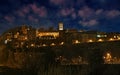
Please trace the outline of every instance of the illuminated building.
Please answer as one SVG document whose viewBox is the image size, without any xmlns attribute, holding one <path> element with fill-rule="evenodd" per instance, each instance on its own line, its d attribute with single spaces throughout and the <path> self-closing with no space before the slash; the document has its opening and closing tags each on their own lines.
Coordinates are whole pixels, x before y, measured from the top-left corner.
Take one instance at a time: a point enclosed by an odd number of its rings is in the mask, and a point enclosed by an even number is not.
<svg viewBox="0 0 120 75">
<path fill-rule="evenodd" d="M 16 43 L 19 42 L 26 42 L 26 41 L 28 42 L 37 44 L 38 45 L 34 45 L 39 47 L 42 46 L 54 46 L 59 45 L 72 44 L 87 43 L 91 42 L 91 43 L 95 42 L 99 42 L 110 41 L 120 40 L 120 33 L 109 33 L 94 31 L 89 31 L 81 30 L 83 31 L 78 31 L 75 29 L 68 29 L 64 30 L 63 25 L 63 24 L 61 21 L 58 25 L 58 30 L 54 30 L 54 29 L 55 28 L 51 27 L 48 29 L 47 30 L 43 28 L 37 28 L 39 29 L 33 28 L 30 26 L 26 26 L 24 25 L 20 27 L 17 27 L 13 29 L 9 30 L 9 32 L 8 32 L 3 36 L 5 36 L 4 41 L 6 42 L 5 40 L 9 41 L 10 40 L 16 41 Z M 30 47 L 30 44 L 29 45 Z"/>
<path fill-rule="evenodd" d="M 59 24 L 59 30 L 63 30 L 63 23 L 61 21 Z"/>
<path fill-rule="evenodd" d="M 59 32 L 54 32 L 44 31 L 42 32 L 37 32 L 36 37 L 39 37 L 39 39 L 55 39 L 59 37 Z"/>
<path fill-rule="evenodd" d="M 14 33 L 14 38 L 18 39 L 16 38 L 18 38 L 20 33 L 18 31 L 15 35 Z"/>
<path fill-rule="evenodd" d="M 27 26 L 25 25 L 24 24 L 21 28 L 22 35 L 23 34 L 27 34 Z"/>
<path fill-rule="evenodd" d="M 111 53 L 107 52 L 104 57 L 105 64 L 106 63 L 111 63 L 112 58 Z"/>
</svg>

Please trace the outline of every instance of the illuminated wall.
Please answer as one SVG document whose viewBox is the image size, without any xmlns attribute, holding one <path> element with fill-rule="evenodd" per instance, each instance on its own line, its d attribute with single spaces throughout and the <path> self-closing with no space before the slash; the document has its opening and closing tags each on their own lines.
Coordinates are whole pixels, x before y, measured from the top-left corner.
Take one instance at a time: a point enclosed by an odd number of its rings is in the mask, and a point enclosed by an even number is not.
<svg viewBox="0 0 120 75">
<path fill-rule="evenodd" d="M 61 21 L 59 24 L 59 30 L 63 30 L 63 23 Z"/>
<path fill-rule="evenodd" d="M 38 32 L 36 36 L 38 37 L 42 37 L 45 36 L 43 37 L 52 36 L 55 38 L 59 37 L 59 32 L 39 32 L 39 34 Z"/>
</svg>

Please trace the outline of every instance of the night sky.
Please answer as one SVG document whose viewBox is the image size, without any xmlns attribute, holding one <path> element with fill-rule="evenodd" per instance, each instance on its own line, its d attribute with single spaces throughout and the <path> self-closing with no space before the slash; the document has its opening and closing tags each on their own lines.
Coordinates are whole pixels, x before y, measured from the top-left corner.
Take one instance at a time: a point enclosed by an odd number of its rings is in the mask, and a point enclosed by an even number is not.
<svg viewBox="0 0 120 75">
<path fill-rule="evenodd" d="M 38 27 L 42 27 L 47 28 L 53 26 L 56 30 L 59 22 L 63 22 L 64 24 L 65 29 L 70 29 L 72 28 L 80 30 L 95 30 L 109 32 L 120 32 L 120 0 L 0 0 L 0 34 L 1 34 L 7 30 L 14 27 L 20 26 L 25 24 L 26 25 L 32 26 L 38 28 Z"/>
</svg>

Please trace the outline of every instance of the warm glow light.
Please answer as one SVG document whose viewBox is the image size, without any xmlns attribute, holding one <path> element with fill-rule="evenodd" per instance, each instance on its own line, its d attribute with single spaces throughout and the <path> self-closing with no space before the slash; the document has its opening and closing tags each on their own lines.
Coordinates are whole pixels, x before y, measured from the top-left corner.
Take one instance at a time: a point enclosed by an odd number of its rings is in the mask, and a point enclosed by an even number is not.
<svg viewBox="0 0 120 75">
<path fill-rule="evenodd" d="M 35 45 L 36 44 L 31 44 L 31 47 L 34 47 Z"/>
<path fill-rule="evenodd" d="M 94 41 L 90 39 L 89 41 L 88 39 L 88 42 L 92 42 Z"/>
<path fill-rule="evenodd" d="M 59 32 L 40 32 L 36 35 L 39 36 L 51 36 L 58 37 L 59 36 Z"/>
<path fill-rule="evenodd" d="M 73 43 L 77 44 L 80 43 L 78 40 L 75 40 Z"/>
<path fill-rule="evenodd" d="M 51 43 L 51 46 L 54 46 L 55 44 L 56 43 Z"/>
<path fill-rule="evenodd" d="M 109 41 L 113 41 L 115 39 L 111 38 L 110 37 Z"/>
<path fill-rule="evenodd" d="M 63 30 L 63 23 L 61 23 L 63 22 L 59 23 L 59 30 Z"/>
<path fill-rule="evenodd" d="M 23 38 L 26 40 L 27 40 L 27 37 Z"/>
<path fill-rule="evenodd" d="M 105 63 L 110 63 L 112 59 L 112 57 L 110 53 L 108 52 L 107 52 L 104 57 Z"/>
<path fill-rule="evenodd" d="M 8 42 L 8 40 L 5 40 L 4 43 L 7 44 Z"/>
<path fill-rule="evenodd" d="M 114 38 L 117 38 L 117 36 L 114 36 Z"/>
<path fill-rule="evenodd" d="M 117 36 L 118 40 L 120 40 L 120 36 Z"/>
<path fill-rule="evenodd" d="M 108 61 L 112 60 L 110 59 L 112 58 L 110 53 L 107 53 L 106 60 Z"/>
<path fill-rule="evenodd" d="M 104 40 L 102 39 L 98 39 L 99 42 L 102 42 Z"/>
<path fill-rule="evenodd" d="M 61 42 L 60 45 L 63 45 L 64 43 L 65 42 Z"/>
<path fill-rule="evenodd" d="M 43 44 L 43 46 L 48 46 L 45 44 Z"/>
</svg>

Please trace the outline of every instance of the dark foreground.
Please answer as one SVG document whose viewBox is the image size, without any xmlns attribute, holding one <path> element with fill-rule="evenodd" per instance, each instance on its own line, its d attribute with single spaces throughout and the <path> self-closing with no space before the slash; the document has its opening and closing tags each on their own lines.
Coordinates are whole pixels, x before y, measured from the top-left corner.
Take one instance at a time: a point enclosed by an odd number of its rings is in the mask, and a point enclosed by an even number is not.
<svg viewBox="0 0 120 75">
<path fill-rule="evenodd" d="M 36 70 L 35 68 L 29 69 L 15 69 L 7 67 L 5 67 L 1 66 L 0 69 L 0 75 L 120 75 L 120 65 L 69 65 L 65 66 L 52 66 L 42 67 Z"/>
</svg>

